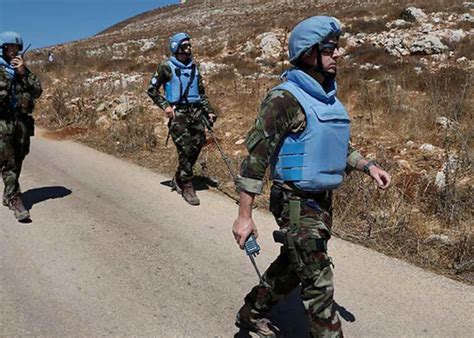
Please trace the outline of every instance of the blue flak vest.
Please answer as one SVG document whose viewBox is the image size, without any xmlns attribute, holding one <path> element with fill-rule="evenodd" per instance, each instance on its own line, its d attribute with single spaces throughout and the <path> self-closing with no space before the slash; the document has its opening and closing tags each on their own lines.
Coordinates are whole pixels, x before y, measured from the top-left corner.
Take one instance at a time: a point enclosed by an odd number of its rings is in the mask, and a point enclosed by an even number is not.
<svg viewBox="0 0 474 338">
<path fill-rule="evenodd" d="M 289 133 L 283 140 L 277 154 L 271 159 L 272 180 L 281 181 L 293 182 L 295 186 L 303 191 L 316 192 L 335 189 L 342 183 L 347 160 L 350 135 L 350 119 L 343 105 L 336 97 L 336 85 L 334 81 L 331 89 L 327 94 L 318 82 L 301 70 L 295 68 L 287 72 L 286 81 L 274 88 L 273 90 L 285 90 L 291 93 L 297 100 L 304 110 L 306 118 L 306 128 L 300 133 Z"/>
<path fill-rule="evenodd" d="M 185 104 L 189 103 L 193 104 L 201 102 L 198 86 L 198 71 L 196 66 L 193 61 L 186 65 L 177 60 L 173 55 L 167 62 L 171 69 L 172 73 L 172 77 L 170 81 L 166 82 L 165 87 L 165 94 L 167 101 L 171 104 Z M 193 64 L 196 67 L 195 74 L 193 81 L 191 84 L 187 97 L 187 101 L 182 97 L 190 81 Z"/>
</svg>

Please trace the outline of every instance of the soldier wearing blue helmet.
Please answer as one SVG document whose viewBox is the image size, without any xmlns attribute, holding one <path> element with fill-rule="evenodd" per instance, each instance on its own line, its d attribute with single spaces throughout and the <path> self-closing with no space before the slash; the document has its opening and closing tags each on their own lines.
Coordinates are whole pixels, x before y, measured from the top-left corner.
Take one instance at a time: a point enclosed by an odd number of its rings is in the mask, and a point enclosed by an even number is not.
<svg viewBox="0 0 474 338">
<path fill-rule="evenodd" d="M 174 34 L 170 39 L 169 47 L 172 55 L 167 61 L 159 65 L 150 82 L 147 92 L 156 105 L 162 108 L 169 120 L 168 126 L 170 135 L 177 149 L 179 160 L 179 164 L 175 175 L 172 181 L 173 189 L 182 195 L 186 202 L 192 205 L 199 205 L 200 203 L 192 183 L 194 165 L 206 140 L 203 118 L 207 119 L 212 125 L 216 118 L 215 112 L 207 98 L 201 74 L 198 65 L 194 62 L 190 37 L 186 32 Z M 160 86 L 164 86 L 164 94 L 160 93 Z"/>
<path fill-rule="evenodd" d="M 23 206 L 19 181 L 23 160 L 29 151 L 30 139 L 34 131 L 34 120 L 32 116 L 35 100 L 41 95 L 42 91 L 40 83 L 36 76 L 26 67 L 21 51 L 23 50 L 23 40 L 17 32 L 8 32 L 0 33 L 0 47 L 1 51 L 0 62 L 0 154 L 2 177 L 4 182 L 3 205 L 7 206 L 12 210 L 19 221 L 26 221 L 30 219 L 29 211 Z"/>
<path fill-rule="evenodd" d="M 332 263 L 327 251 L 327 243 L 332 234 L 332 191 L 341 185 L 345 175 L 353 170 L 365 172 L 383 189 L 388 189 L 391 177 L 374 162 L 366 160 L 350 144 L 350 120 L 345 108 L 336 96 L 337 59 L 341 56 L 339 49 L 340 24 L 335 18 L 324 16 L 316 16 L 304 20 L 295 26 L 289 38 L 289 59 L 294 67 L 283 74 L 283 82 L 270 91 L 262 104 L 254 126 L 247 135 L 246 144 L 249 154 L 241 164 L 240 173 L 236 180 L 236 186 L 240 194 L 239 213 L 233 225 L 233 235 L 241 249 L 250 234 L 257 235 L 257 229 L 252 217 L 252 206 L 256 194 L 261 194 L 266 168 L 270 166 L 272 183 L 270 199 L 270 208 L 280 229 L 274 233 L 275 240 L 282 245 L 280 254 L 263 275 L 262 281 L 245 298 L 245 305 L 238 311 L 236 325 L 256 332 L 262 337 L 275 337 L 280 330 L 266 318 L 270 308 L 301 283 L 302 297 L 310 325 L 310 336 L 315 337 L 342 337 L 342 327 L 336 311 L 333 295 L 334 289 L 333 284 Z"/>
</svg>

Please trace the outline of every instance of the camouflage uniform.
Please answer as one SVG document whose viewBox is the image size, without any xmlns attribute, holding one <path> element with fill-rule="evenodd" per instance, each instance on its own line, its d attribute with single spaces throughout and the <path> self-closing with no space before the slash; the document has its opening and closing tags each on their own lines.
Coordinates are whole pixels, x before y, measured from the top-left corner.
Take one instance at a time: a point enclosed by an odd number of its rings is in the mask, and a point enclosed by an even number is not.
<svg viewBox="0 0 474 338">
<path fill-rule="evenodd" d="M 33 112 L 35 101 L 42 93 L 42 89 L 38 78 L 27 68 L 25 75 L 21 77 L 15 76 L 12 80 L 6 70 L 0 66 L 2 102 L 0 110 L 0 132 L 4 135 L 11 135 L 7 138 L 12 141 L 10 146 L 3 142 L 3 147 L 13 147 L 13 157 L 3 160 L 6 161 L 2 166 L 2 176 L 5 184 L 5 188 L 3 196 L 3 204 L 7 205 L 12 198 L 21 194 L 19 183 L 19 179 L 22 167 L 23 160 L 29 152 L 30 146 L 30 138 L 34 133 L 34 120 L 31 114 Z"/>
<path fill-rule="evenodd" d="M 178 105 L 175 109 L 176 116 L 169 124 L 169 133 L 177 149 L 179 159 L 179 163 L 176 175 L 184 183 L 191 182 L 193 175 L 193 167 L 206 140 L 205 130 L 205 126 L 202 120 L 203 115 L 207 118 L 208 114 L 215 114 L 214 110 L 210 104 L 205 92 L 203 81 L 199 71 L 197 71 L 199 92 L 201 99 L 201 104 Z M 158 89 L 172 78 L 171 69 L 167 63 L 161 63 L 154 74 L 148 88 L 147 92 L 157 106 L 164 110 L 171 105 L 161 93 Z"/>
<path fill-rule="evenodd" d="M 276 219 L 284 239 L 280 254 L 263 275 L 264 283 L 254 287 L 245 299 L 247 311 L 256 318 L 263 316 L 276 303 L 291 292 L 300 282 L 302 286 L 302 298 L 310 324 L 310 329 L 312 337 L 342 337 L 341 323 L 335 311 L 333 296 L 333 277 L 330 258 L 327 253 L 327 242 L 331 236 L 332 217 L 331 192 L 311 193 L 300 191 L 291 183 L 278 184 L 274 183 L 271 190 L 270 208 Z M 295 97 L 289 92 L 282 90 L 272 90 L 262 104 L 254 126 L 247 136 L 246 144 L 249 154 L 241 165 L 240 174 L 236 180 L 237 189 L 256 194 L 262 193 L 264 175 L 271 159 L 277 151 L 283 136 L 290 132 L 296 133 L 302 131 L 306 124 L 305 114 Z M 349 145 L 346 171 L 350 172 L 363 157 Z"/>
<path fill-rule="evenodd" d="M 0 71 L 0 165 L 2 173 L 2 177 L 5 186 L 4 191 L 4 204 L 7 205 L 9 199 L 15 195 L 19 191 L 18 178 L 15 172 L 15 159 L 13 146 L 14 142 L 15 118 L 13 113 L 9 108 L 9 100 L 10 82 L 6 75 L 3 71 Z"/>
</svg>

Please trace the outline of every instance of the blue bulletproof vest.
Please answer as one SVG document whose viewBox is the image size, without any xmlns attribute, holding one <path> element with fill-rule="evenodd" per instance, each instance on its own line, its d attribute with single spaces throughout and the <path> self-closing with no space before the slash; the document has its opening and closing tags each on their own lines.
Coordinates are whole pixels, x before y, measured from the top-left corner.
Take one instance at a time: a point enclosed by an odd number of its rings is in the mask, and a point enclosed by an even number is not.
<svg viewBox="0 0 474 338">
<path fill-rule="evenodd" d="M 315 192 L 336 189 L 342 182 L 346 165 L 350 135 L 350 119 L 343 105 L 336 97 L 336 83 L 333 81 L 333 88 L 327 94 L 317 81 L 302 71 L 296 68 L 287 72 L 285 81 L 272 90 L 285 90 L 291 93 L 297 100 L 304 110 L 306 118 L 306 128 L 300 133 L 290 133 L 284 139 L 277 154 L 271 161 L 272 179 L 278 181 L 284 181 L 293 182 L 296 187 L 304 191 Z"/>
<path fill-rule="evenodd" d="M 167 101 L 172 104 L 200 103 L 201 99 L 199 94 L 198 83 L 198 71 L 196 66 L 193 61 L 186 65 L 185 65 L 172 56 L 167 62 L 171 69 L 172 73 L 172 77 L 170 81 L 166 82 L 165 87 L 165 93 Z M 187 97 L 187 101 L 182 97 L 189 83 L 193 67 L 196 67 L 194 78 L 190 86 Z"/>
</svg>

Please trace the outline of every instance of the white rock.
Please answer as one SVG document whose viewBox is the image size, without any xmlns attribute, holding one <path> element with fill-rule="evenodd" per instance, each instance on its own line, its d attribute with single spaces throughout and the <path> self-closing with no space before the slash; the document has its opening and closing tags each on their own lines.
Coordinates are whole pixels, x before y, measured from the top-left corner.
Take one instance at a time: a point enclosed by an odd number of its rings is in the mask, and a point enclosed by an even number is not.
<svg viewBox="0 0 474 338">
<path fill-rule="evenodd" d="M 386 27 L 391 28 L 399 28 L 404 27 L 410 24 L 406 21 L 402 19 L 398 19 L 387 23 L 386 26 Z"/>
<path fill-rule="evenodd" d="M 265 58 L 279 58 L 282 47 L 280 42 L 275 32 L 265 32 L 256 37 L 260 39 L 260 47 L 262 51 L 262 57 Z"/>
<path fill-rule="evenodd" d="M 427 152 L 433 152 L 435 150 L 435 146 L 431 145 L 433 144 L 428 144 L 424 143 L 426 144 L 422 144 L 419 149 L 422 151 Z"/>
<path fill-rule="evenodd" d="M 443 171 L 438 171 L 435 178 L 435 184 L 439 189 L 443 189 L 446 185 L 446 176 Z"/>
<path fill-rule="evenodd" d="M 444 45 L 438 37 L 433 35 L 425 35 L 419 37 L 415 39 L 410 49 L 410 52 L 416 54 L 416 53 L 427 54 L 435 54 L 440 53 L 448 49 L 448 47 Z"/>
<path fill-rule="evenodd" d="M 469 63 L 470 60 L 466 57 L 464 56 L 462 57 L 457 59 L 456 62 L 462 64 Z"/>
<path fill-rule="evenodd" d="M 442 128 L 445 129 L 447 129 L 451 123 L 451 122 L 447 117 L 441 116 L 436 119 L 436 124 Z"/>
<path fill-rule="evenodd" d="M 121 103 L 116 107 L 112 113 L 112 119 L 116 120 L 123 119 L 129 114 L 132 110 L 129 104 L 127 103 Z"/>
<path fill-rule="evenodd" d="M 239 139 L 239 140 L 235 142 L 235 145 L 240 145 L 244 143 L 245 142 L 245 138 L 241 138 L 243 139 Z"/>
<path fill-rule="evenodd" d="M 155 42 L 148 40 L 146 40 L 143 45 L 140 49 L 141 52 L 145 52 L 155 47 L 156 46 Z"/>
<path fill-rule="evenodd" d="M 415 21 L 419 22 L 423 21 L 427 19 L 427 15 L 420 9 L 415 7 L 408 7 L 402 12 L 401 17 L 409 21 Z"/>
<path fill-rule="evenodd" d="M 400 168 L 407 170 L 411 170 L 411 167 L 408 161 L 404 160 L 398 160 L 397 163 Z"/>
<path fill-rule="evenodd" d="M 459 21 L 463 21 L 474 22 L 474 18 L 471 14 L 467 13 L 464 13 L 459 19 Z"/>
<path fill-rule="evenodd" d="M 441 242 L 444 244 L 450 245 L 454 243 L 453 242 L 448 236 L 444 235 L 433 234 L 428 237 L 427 236 L 426 242 Z"/>
<path fill-rule="evenodd" d="M 106 110 L 106 106 L 105 103 L 102 103 L 97 107 L 96 112 L 102 112 Z"/>
<path fill-rule="evenodd" d="M 249 41 L 246 41 L 243 51 L 244 53 L 248 53 L 247 54 L 252 52 L 255 51 L 255 47 L 256 48 L 253 42 Z"/>
</svg>

